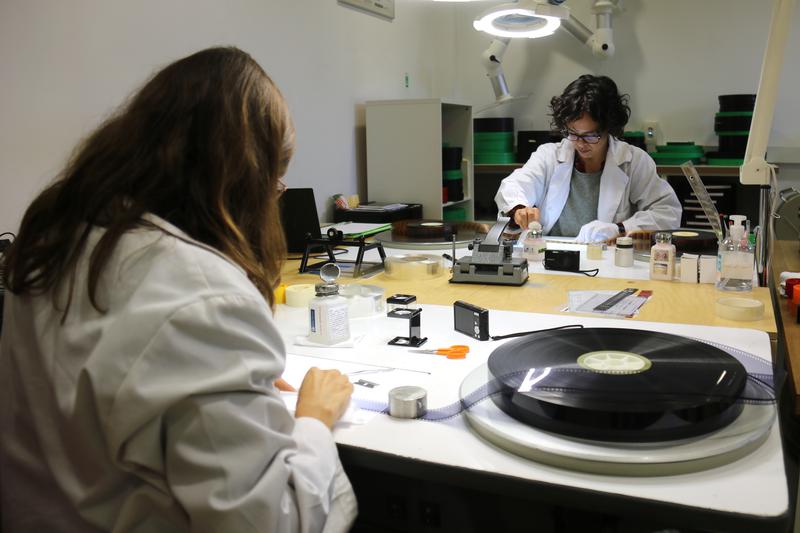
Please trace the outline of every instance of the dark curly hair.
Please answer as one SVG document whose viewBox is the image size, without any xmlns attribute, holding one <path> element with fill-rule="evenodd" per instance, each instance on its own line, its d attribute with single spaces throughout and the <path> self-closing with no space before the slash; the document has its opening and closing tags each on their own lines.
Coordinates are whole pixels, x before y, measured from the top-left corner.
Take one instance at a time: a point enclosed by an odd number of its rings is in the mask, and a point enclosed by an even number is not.
<svg viewBox="0 0 800 533">
<path fill-rule="evenodd" d="M 630 109 L 628 105 L 629 95 L 625 94 L 619 94 L 617 86 L 613 80 L 605 76 L 595 76 L 586 74 L 580 77 L 568 85 L 560 96 L 553 97 L 550 103 L 552 120 L 551 125 L 555 131 L 565 131 L 568 123 L 577 120 L 585 113 L 591 116 L 599 125 L 601 131 L 606 131 L 614 137 L 621 137 L 625 126 L 630 116 Z"/>
</svg>

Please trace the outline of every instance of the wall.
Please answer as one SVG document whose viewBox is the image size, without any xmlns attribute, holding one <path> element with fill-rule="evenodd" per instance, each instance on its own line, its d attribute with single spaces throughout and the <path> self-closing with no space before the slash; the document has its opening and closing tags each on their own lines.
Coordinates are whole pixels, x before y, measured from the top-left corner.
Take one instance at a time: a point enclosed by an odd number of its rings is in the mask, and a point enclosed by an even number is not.
<svg viewBox="0 0 800 533">
<path fill-rule="evenodd" d="M 232 44 L 251 53 L 280 86 L 291 108 L 297 127 L 297 150 L 286 179 L 290 186 L 314 186 L 321 220 L 330 219 L 328 197 L 337 192 L 365 194 L 364 129 L 363 102 L 371 99 L 428 97 L 453 92 L 455 39 L 453 8 L 423 0 L 398 0 L 393 23 L 337 4 L 334 0 L 140 0 L 133 2 L 94 0 L 2 0 L 0 8 L 0 231 L 15 230 L 28 202 L 60 170 L 73 147 L 159 67 L 175 59 L 211 45 Z M 409 73 L 409 88 L 404 87 L 404 73 Z"/>
<path fill-rule="evenodd" d="M 480 107 L 493 102 L 493 94 L 480 64 L 480 55 L 491 40 L 471 27 L 473 17 L 494 3 L 444 4 L 427 0 L 396 0 L 396 18 L 392 23 L 336 4 L 335 0 L 188 0 L 117 2 L 98 0 L 2 0 L 0 8 L 0 231 L 15 229 L 27 203 L 60 169 L 73 146 L 162 64 L 213 44 L 233 44 L 251 52 L 280 85 L 290 104 L 298 129 L 298 147 L 287 177 L 290 186 L 314 186 L 322 220 L 330 218 L 328 197 L 336 192 L 365 194 L 364 102 L 371 99 L 453 97 Z M 626 0 L 626 11 L 614 17 L 616 57 L 605 61 L 596 58 L 572 37 L 561 30 L 548 39 L 511 42 L 504 60 L 505 73 L 514 95 L 532 94 L 527 99 L 491 110 L 485 115 L 516 115 L 519 129 L 547 128 L 546 107 L 550 97 L 583 72 L 609 74 L 632 98 L 632 127 L 640 127 L 642 120 L 657 120 L 667 140 L 687 140 L 714 145 L 713 118 L 719 94 L 756 91 L 772 3 L 765 0 Z M 800 80 L 800 12 L 798 8 L 787 48 L 770 147 L 770 158 L 780 164 L 781 185 L 800 185 L 800 108 L 793 93 Z M 589 0 L 568 1 L 577 18 L 593 28 Z M 404 74 L 409 73 L 410 87 L 404 88 Z"/>
<path fill-rule="evenodd" d="M 567 84 L 585 72 L 611 76 L 623 91 L 631 95 L 632 116 L 628 129 L 640 129 L 643 121 L 657 120 L 666 140 L 694 142 L 705 145 L 715 145 L 714 113 L 718 111 L 718 94 L 756 93 L 773 3 L 766 0 L 672 0 L 666 1 L 628 0 L 623 2 L 626 10 L 614 16 L 615 57 L 605 60 L 595 58 L 587 48 L 563 30 L 548 38 L 512 41 L 504 55 L 503 67 L 513 96 L 531 95 L 527 98 L 489 110 L 483 116 L 515 116 L 518 129 L 548 129 L 547 106 L 551 97 L 560 93 Z M 796 88 L 800 82 L 800 9 L 796 9 L 786 50 L 768 157 L 780 165 L 781 185 L 800 184 L 800 108 L 797 104 Z M 471 23 L 475 16 L 493 4 L 486 2 L 458 5 L 456 26 L 458 45 L 459 96 L 479 107 L 492 102 L 494 95 L 480 65 L 480 55 L 489 45 L 491 37 L 472 29 Z M 591 0 L 570 0 L 567 4 L 578 19 L 592 29 L 596 26 L 590 12 Z"/>
</svg>

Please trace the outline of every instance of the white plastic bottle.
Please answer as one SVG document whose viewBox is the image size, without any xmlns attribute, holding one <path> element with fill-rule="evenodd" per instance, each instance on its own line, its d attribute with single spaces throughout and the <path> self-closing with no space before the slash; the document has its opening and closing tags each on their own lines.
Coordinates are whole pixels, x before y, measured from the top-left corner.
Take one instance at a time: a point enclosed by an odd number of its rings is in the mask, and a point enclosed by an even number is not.
<svg viewBox="0 0 800 533">
<path fill-rule="evenodd" d="M 539 262 L 544 260 L 544 251 L 546 247 L 546 241 L 544 238 L 541 224 L 537 221 L 531 221 L 528 226 L 528 230 L 523 240 L 523 257 L 529 260 Z"/>
<path fill-rule="evenodd" d="M 349 327 L 348 304 L 347 299 L 339 294 L 339 286 L 335 282 L 340 273 L 338 266 L 332 263 L 328 263 L 321 268 L 320 277 L 326 282 L 315 285 L 316 296 L 309 302 L 309 332 L 308 339 L 313 342 L 323 344 L 332 345 L 349 339 L 350 335 Z"/>
<path fill-rule="evenodd" d="M 727 237 L 720 243 L 718 255 L 718 277 L 717 288 L 721 290 L 738 291 L 747 291 L 752 290 L 752 286 L 754 270 L 754 247 L 751 243 L 744 224 L 746 217 L 742 215 L 731 215 L 730 219 L 732 220 Z"/>
<path fill-rule="evenodd" d="M 310 341 L 323 344 L 335 344 L 346 340 L 350 338 L 349 328 L 348 305 L 347 300 L 338 294 L 338 284 L 320 283 L 315 286 L 316 296 L 309 302 L 309 321 L 310 329 L 308 337 Z"/>
<path fill-rule="evenodd" d="M 655 235 L 656 244 L 652 246 L 650 256 L 650 279 L 672 281 L 674 276 L 676 248 L 671 242 L 671 234 L 666 232 L 660 232 Z"/>
</svg>

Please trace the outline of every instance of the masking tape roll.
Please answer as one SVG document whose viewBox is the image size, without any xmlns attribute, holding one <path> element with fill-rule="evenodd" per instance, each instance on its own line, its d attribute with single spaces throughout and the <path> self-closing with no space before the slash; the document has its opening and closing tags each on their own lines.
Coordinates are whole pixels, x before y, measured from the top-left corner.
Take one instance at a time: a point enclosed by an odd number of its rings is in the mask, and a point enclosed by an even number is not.
<svg viewBox="0 0 800 533">
<path fill-rule="evenodd" d="M 372 285 L 348 284 L 344 285 L 340 285 L 339 294 L 347 299 L 348 303 L 348 314 L 350 318 L 366 317 L 385 313 L 385 292 L 383 288 Z"/>
<path fill-rule="evenodd" d="M 285 303 L 285 295 L 286 285 L 282 283 L 274 290 L 274 295 L 275 303 L 280 304 Z"/>
<path fill-rule="evenodd" d="M 735 297 L 725 297 L 717 299 L 715 306 L 716 315 L 729 320 L 744 321 L 750 321 L 762 319 L 764 312 L 764 305 L 761 301 L 749 298 Z"/>
<path fill-rule="evenodd" d="M 315 286 L 312 284 L 297 284 L 287 286 L 285 290 L 286 305 L 293 307 L 307 307 L 311 299 L 315 297 Z"/>
<path fill-rule="evenodd" d="M 436 278 L 444 274 L 446 270 L 443 265 L 442 257 L 429 254 L 403 254 L 387 257 L 384 262 L 385 274 L 390 278 L 402 280 L 415 280 Z"/>
</svg>

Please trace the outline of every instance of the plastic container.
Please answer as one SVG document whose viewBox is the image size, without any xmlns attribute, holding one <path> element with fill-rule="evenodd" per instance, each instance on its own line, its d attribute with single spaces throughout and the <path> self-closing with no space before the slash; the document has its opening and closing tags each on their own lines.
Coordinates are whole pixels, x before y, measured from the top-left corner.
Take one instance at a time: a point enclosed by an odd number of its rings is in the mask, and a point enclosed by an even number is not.
<svg viewBox="0 0 800 533">
<path fill-rule="evenodd" d="M 339 295 L 339 286 L 334 283 L 321 283 L 315 285 L 316 295 L 309 303 L 309 332 L 308 339 L 313 342 L 330 345 L 345 341 L 350 338 L 349 325 L 348 304 L 347 299 Z"/>
<path fill-rule="evenodd" d="M 461 147 L 451 147 L 442 147 L 442 167 L 444 171 L 461 170 L 462 156 L 463 151 Z"/>
<path fill-rule="evenodd" d="M 749 131 L 751 125 L 753 113 L 752 111 L 733 111 L 729 112 L 720 112 L 715 115 L 715 132 L 732 131 L 740 131 L 745 130 Z"/>
<path fill-rule="evenodd" d="M 756 95 L 754 94 L 731 94 L 727 95 L 718 95 L 719 112 L 748 111 L 753 111 L 755 105 Z"/>
<path fill-rule="evenodd" d="M 675 257 L 676 251 L 675 247 L 671 242 L 671 233 L 659 232 L 655 234 L 656 244 L 652 246 L 650 256 L 650 279 L 671 281 L 674 277 L 675 265 Z"/>
<path fill-rule="evenodd" d="M 477 118 L 473 120 L 473 128 L 475 133 L 484 132 L 503 132 L 507 131 L 514 132 L 514 117 L 492 117 L 490 118 Z"/>
<path fill-rule="evenodd" d="M 731 291 L 747 291 L 752 290 L 754 267 L 754 248 L 750 242 L 747 229 L 744 224 L 746 217 L 742 215 L 730 215 L 732 221 L 727 237 L 720 243 L 718 255 L 718 276 L 717 289 Z"/>
<path fill-rule="evenodd" d="M 620 267 L 632 267 L 634 259 L 633 254 L 633 241 L 631 237 L 622 236 L 617 238 L 615 252 L 615 266 Z"/>
<path fill-rule="evenodd" d="M 546 241 L 543 235 L 542 227 L 540 223 L 536 221 L 529 222 L 528 229 L 519 237 L 523 244 L 522 256 L 532 262 L 540 262 L 544 260 L 544 252 L 546 248 Z"/>
<path fill-rule="evenodd" d="M 745 153 L 749 136 L 749 130 L 744 130 L 740 131 L 736 131 L 718 132 L 719 138 L 719 152 L 729 157 L 743 157 Z"/>
</svg>

